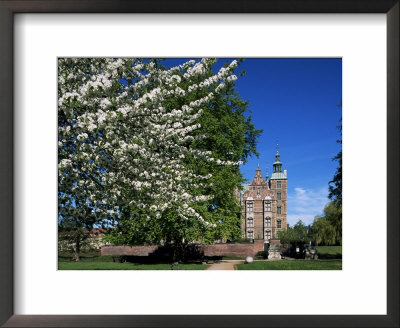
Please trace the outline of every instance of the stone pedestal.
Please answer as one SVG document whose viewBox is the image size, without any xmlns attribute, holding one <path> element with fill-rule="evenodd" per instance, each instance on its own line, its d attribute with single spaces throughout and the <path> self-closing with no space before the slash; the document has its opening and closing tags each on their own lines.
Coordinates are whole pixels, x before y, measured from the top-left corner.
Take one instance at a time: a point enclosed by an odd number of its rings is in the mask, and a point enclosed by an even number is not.
<svg viewBox="0 0 400 328">
<path fill-rule="evenodd" d="M 279 249 L 269 249 L 268 254 L 268 260 L 281 260 L 281 256 L 280 251 Z"/>
<path fill-rule="evenodd" d="M 318 255 L 316 250 L 314 249 L 307 249 L 305 253 L 305 259 L 308 260 L 314 260 L 318 259 Z"/>
</svg>

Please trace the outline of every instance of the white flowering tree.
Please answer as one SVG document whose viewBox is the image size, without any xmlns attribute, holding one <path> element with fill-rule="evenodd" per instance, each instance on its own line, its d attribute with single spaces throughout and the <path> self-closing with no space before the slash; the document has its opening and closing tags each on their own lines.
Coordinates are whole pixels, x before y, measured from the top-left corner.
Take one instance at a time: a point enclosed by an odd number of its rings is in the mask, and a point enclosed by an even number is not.
<svg viewBox="0 0 400 328">
<path fill-rule="evenodd" d="M 107 85 L 107 89 L 117 95 L 120 86 L 119 77 L 129 77 L 126 70 L 121 67 L 112 70 L 112 65 L 115 61 L 111 59 L 70 59 L 60 59 L 58 63 L 58 94 L 59 98 L 58 119 L 58 151 L 59 173 L 59 228 L 69 231 L 70 240 L 75 246 L 75 259 L 79 260 L 80 247 L 85 239 L 89 237 L 92 228 L 107 219 L 106 212 L 110 208 L 108 202 L 102 202 L 104 194 L 104 188 L 103 183 L 105 170 L 104 165 L 93 162 L 94 140 L 102 135 L 91 128 L 84 127 L 78 118 L 91 112 L 97 112 L 97 108 L 90 100 L 90 93 L 95 93 L 99 85 Z M 130 67 L 135 60 L 124 60 L 125 67 Z M 112 85 L 106 84 L 113 80 Z M 98 72 L 103 72 L 100 77 Z M 105 77 L 109 77 L 106 81 Z"/>
<path fill-rule="evenodd" d="M 213 152 L 212 144 L 205 145 L 204 140 L 210 140 L 210 135 L 201 123 L 215 107 L 215 103 L 224 99 L 223 94 L 230 95 L 232 86 L 237 77 L 233 74 L 239 62 L 235 60 L 215 73 L 211 72 L 215 59 L 192 60 L 167 70 L 156 60 L 124 59 L 60 59 L 59 66 L 59 213 L 63 221 L 72 222 L 82 230 L 97 224 L 106 223 L 116 226 L 110 238 L 115 243 L 138 244 L 164 241 L 177 244 L 185 240 L 202 240 L 206 235 L 210 238 L 224 224 L 223 215 L 212 215 L 216 205 L 212 200 L 217 197 L 212 173 L 217 166 L 239 177 L 234 184 L 240 183 L 239 159 L 246 157 L 254 145 L 244 137 L 250 128 L 249 124 L 242 132 L 245 146 L 251 144 L 249 148 L 243 147 L 240 152 L 225 151 L 232 158 Z M 239 226 L 236 212 L 235 226 Z M 228 191 L 233 195 L 234 186 Z"/>
</svg>

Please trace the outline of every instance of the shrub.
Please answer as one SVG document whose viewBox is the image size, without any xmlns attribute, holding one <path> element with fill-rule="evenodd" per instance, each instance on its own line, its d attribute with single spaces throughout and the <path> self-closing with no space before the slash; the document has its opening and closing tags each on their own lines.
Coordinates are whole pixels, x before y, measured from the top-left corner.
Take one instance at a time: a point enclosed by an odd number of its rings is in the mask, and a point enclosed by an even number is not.
<svg viewBox="0 0 400 328">
<path fill-rule="evenodd" d="M 268 255 L 269 255 L 268 251 L 260 251 L 256 253 L 255 258 L 256 259 L 268 259 Z"/>
</svg>

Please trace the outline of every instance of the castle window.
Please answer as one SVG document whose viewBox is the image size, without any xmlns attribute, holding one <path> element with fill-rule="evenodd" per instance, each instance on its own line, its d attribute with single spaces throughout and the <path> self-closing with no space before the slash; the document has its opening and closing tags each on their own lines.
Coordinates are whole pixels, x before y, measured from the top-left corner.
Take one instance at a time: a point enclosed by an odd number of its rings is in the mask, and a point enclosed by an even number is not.
<svg viewBox="0 0 400 328">
<path fill-rule="evenodd" d="M 271 219 L 272 218 L 268 217 L 266 218 L 265 219 L 265 226 L 267 227 L 271 227 Z"/>
<path fill-rule="evenodd" d="M 271 212 L 271 202 L 265 202 L 265 212 Z"/>
<path fill-rule="evenodd" d="M 278 206 L 277 209 L 277 214 L 281 214 L 281 206 Z"/>
<path fill-rule="evenodd" d="M 247 202 L 247 212 L 253 212 L 253 202 L 251 201 L 252 202 Z"/>
<path fill-rule="evenodd" d="M 252 189 L 255 190 L 255 187 L 253 185 Z"/>
<path fill-rule="evenodd" d="M 260 195 L 260 188 L 258 188 L 257 191 L 257 195 Z"/>
<path fill-rule="evenodd" d="M 282 228 L 281 224 L 281 220 L 277 220 L 277 228 L 280 228 L 278 229 Z"/>
<path fill-rule="evenodd" d="M 277 189 L 281 189 L 281 181 L 277 181 Z"/>
<path fill-rule="evenodd" d="M 265 186 L 262 186 L 263 191 L 265 188 Z"/>
<path fill-rule="evenodd" d="M 248 230 L 247 233 L 247 238 L 253 239 L 254 238 L 254 234 L 253 230 Z"/>
<path fill-rule="evenodd" d="M 248 218 L 247 221 L 247 227 L 254 227 L 254 219 L 252 218 Z"/>
<path fill-rule="evenodd" d="M 277 200 L 281 200 L 281 192 L 278 192 L 277 195 Z"/>
<path fill-rule="evenodd" d="M 269 240 L 270 238 L 271 240 L 271 231 L 270 230 L 266 230 L 265 233 L 265 239 Z"/>
</svg>

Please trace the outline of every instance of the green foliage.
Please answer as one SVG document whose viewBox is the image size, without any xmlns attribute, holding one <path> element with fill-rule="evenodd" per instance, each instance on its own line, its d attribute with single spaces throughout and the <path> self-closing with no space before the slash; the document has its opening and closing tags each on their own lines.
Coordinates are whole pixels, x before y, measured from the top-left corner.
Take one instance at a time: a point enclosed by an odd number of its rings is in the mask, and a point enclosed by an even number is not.
<svg viewBox="0 0 400 328">
<path fill-rule="evenodd" d="M 281 242 L 281 244 L 285 245 L 289 245 L 292 243 L 297 241 L 298 240 L 298 236 L 297 235 L 291 227 L 289 227 L 285 230 L 283 230 L 278 232 L 278 236 Z"/>
<path fill-rule="evenodd" d="M 76 174 L 75 179 L 68 173 L 59 171 L 58 188 L 58 198 L 59 230 L 61 232 L 66 231 L 70 232 L 62 237 L 64 243 L 74 251 L 76 260 L 79 260 L 80 249 L 87 250 L 87 240 L 93 227 L 100 226 L 105 222 L 104 218 L 97 215 L 93 203 L 88 202 L 89 196 L 89 188 L 82 188 L 85 192 L 75 192 L 78 186 L 76 178 L 86 181 L 92 181 L 97 189 L 100 193 L 104 191 L 103 187 L 96 174 L 90 175 L 83 169 L 83 164 L 88 161 L 83 152 L 77 148 L 76 135 L 72 135 L 68 138 L 65 134 L 60 133 L 60 129 L 70 127 L 72 117 L 77 117 L 86 113 L 97 111 L 97 107 L 89 106 L 78 100 L 74 97 L 71 97 L 69 103 L 69 111 L 58 109 L 58 126 L 59 130 L 58 139 L 59 144 L 58 149 L 58 162 L 76 156 L 73 169 Z M 74 92 L 91 79 L 91 77 L 104 70 L 107 60 L 106 58 L 81 58 L 78 60 L 70 58 L 59 58 L 58 63 L 58 94 L 59 98 L 66 94 Z M 117 77 L 109 91 L 113 91 L 118 95 L 120 88 L 120 83 Z M 87 147 L 92 143 L 96 137 L 96 133 L 105 133 L 97 129 L 90 137 Z M 79 131 L 76 125 L 76 121 L 73 120 L 72 130 Z M 92 95 L 103 92 L 92 90 Z M 127 62 L 128 67 L 132 64 L 133 59 Z M 97 205 L 97 208 L 105 206 L 104 204 Z M 99 171 L 105 169 L 100 166 Z M 127 76 L 127 80 L 133 77 Z"/>
<path fill-rule="evenodd" d="M 336 200 L 329 203 L 328 204 L 324 209 L 324 216 L 330 223 L 334 228 L 336 233 L 336 237 L 335 244 L 338 245 L 342 245 L 342 202 Z"/>
<path fill-rule="evenodd" d="M 208 222 L 217 226 L 214 228 L 206 226 L 197 220 L 186 220 L 178 218 L 175 210 L 171 209 L 163 214 L 162 218 L 151 217 L 144 220 L 139 218 L 146 217 L 146 213 L 136 208 L 126 208 L 118 223 L 117 228 L 111 231 L 106 240 L 114 244 L 156 244 L 161 243 L 180 245 L 178 244 L 194 241 L 204 243 L 211 243 L 216 240 L 238 240 L 241 236 L 240 206 L 237 200 L 236 193 L 244 179 L 238 166 L 231 166 L 219 165 L 214 162 L 206 162 L 195 156 L 186 156 L 183 163 L 198 175 L 212 174 L 209 181 L 213 184 L 206 189 L 199 184 L 198 188 L 190 191 L 195 195 L 202 195 L 211 196 L 209 200 L 194 203 L 190 205 Z M 245 162 L 250 155 L 258 155 L 256 145 L 262 130 L 255 129 L 251 116 L 248 102 L 244 101 L 236 91 L 234 81 L 225 83 L 222 94 L 216 94 L 209 106 L 204 108 L 199 120 L 201 128 L 196 131 L 195 139 L 187 142 L 191 149 L 211 152 L 212 158 L 223 161 Z M 184 104 L 206 96 L 209 90 L 200 89 L 195 93 L 188 94 L 183 97 L 172 98 L 164 105 L 168 109 L 179 108 Z M 213 75 L 212 68 L 199 77 L 199 81 Z M 180 86 L 185 88 L 185 84 Z"/>
<path fill-rule="evenodd" d="M 322 217 L 317 217 L 314 221 L 313 227 L 315 239 L 317 245 L 334 245 L 336 241 L 336 232 L 334 228 L 331 224 L 327 219 Z"/>
<path fill-rule="evenodd" d="M 329 182 L 329 198 L 338 202 L 341 203 L 342 199 L 342 151 L 341 151 L 332 159 L 338 161 L 339 165 L 336 171 L 332 181 Z M 337 140 L 337 143 L 342 144 L 342 119 L 340 119 L 340 125 L 338 126 L 337 127 L 340 133 L 340 139 Z M 341 110 L 342 108 L 342 100 L 338 106 Z"/>
<path fill-rule="evenodd" d="M 311 227 L 307 226 L 300 220 L 292 227 L 288 226 L 287 229 L 282 231 L 278 232 L 278 236 L 281 242 L 281 244 L 286 245 L 295 245 L 309 243 L 312 239 L 312 232 Z"/>
<path fill-rule="evenodd" d="M 58 251 L 74 252 L 74 260 L 79 261 L 81 251 L 92 251 L 93 249 L 89 240 L 92 224 L 88 224 L 78 216 L 77 218 L 73 217 L 64 217 L 59 221 L 58 230 Z M 89 226 L 89 229 L 85 228 Z"/>
<path fill-rule="evenodd" d="M 321 242 L 326 245 L 335 244 L 342 245 L 342 150 L 332 159 L 338 161 L 339 165 L 335 173 L 333 178 L 329 183 L 329 197 L 331 201 L 324 209 L 324 217 L 326 221 L 322 221 L 317 224 L 319 237 Z M 342 119 L 340 119 L 340 125 L 337 127 L 340 132 L 340 139 L 336 142 L 342 145 Z M 337 107 L 342 108 L 342 100 Z"/>
<path fill-rule="evenodd" d="M 94 252 L 96 249 L 92 244 L 89 236 L 91 235 L 87 231 L 79 229 L 67 231 L 58 231 L 58 252 L 72 253 L 76 253 L 76 240 L 79 239 L 80 241 L 80 252 Z"/>
<path fill-rule="evenodd" d="M 329 198 L 332 200 L 336 200 L 336 201 L 341 203 L 342 199 L 342 151 L 340 151 L 333 159 L 333 160 L 337 160 L 339 163 L 339 165 L 332 180 L 329 183 Z"/>
<path fill-rule="evenodd" d="M 198 139 L 192 144 L 192 148 L 212 152 L 212 157 L 222 160 L 246 162 L 248 156 L 257 155 L 256 145 L 258 138 L 262 131 L 256 130 L 252 122 L 248 102 L 244 101 L 235 90 L 234 81 L 225 85 L 224 92 L 214 98 L 210 107 L 206 108 L 200 119 L 201 129 L 198 130 Z M 213 199 L 203 204 L 203 209 L 197 208 L 212 222 L 217 223 L 216 231 L 211 234 L 204 233 L 200 241 L 210 242 L 216 239 L 233 240 L 241 237 L 240 209 L 235 192 L 244 180 L 238 167 L 216 165 L 215 163 L 208 163 L 195 161 L 188 158 L 187 165 L 201 174 L 212 173 L 211 181 L 213 185 L 210 190 L 201 190 Z M 213 74 L 211 70 L 205 74 L 205 77 Z"/>
<path fill-rule="evenodd" d="M 324 213 L 322 217 L 316 217 L 313 224 L 313 229 L 314 233 L 315 241 L 317 245 L 342 245 L 342 209 L 341 202 L 337 201 L 331 201 L 326 205 L 324 209 Z"/>
<path fill-rule="evenodd" d="M 268 251 L 260 251 L 256 253 L 255 258 L 256 259 L 268 259 L 268 255 L 269 255 Z"/>
</svg>

